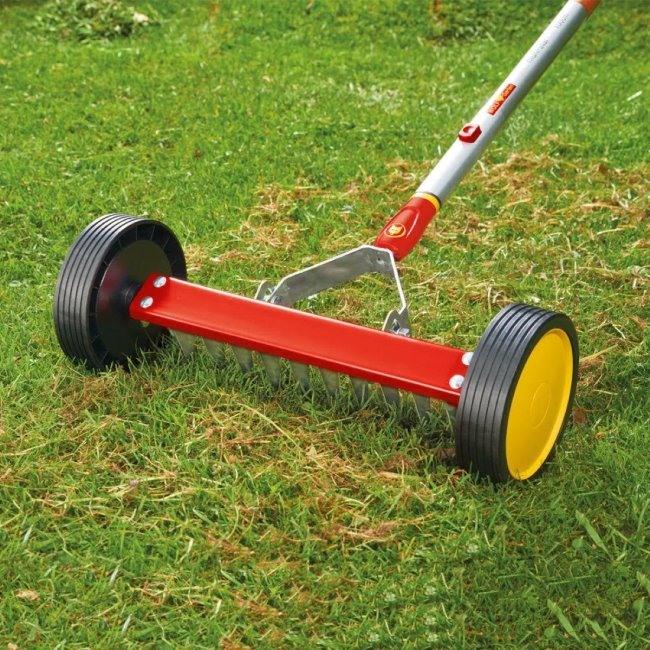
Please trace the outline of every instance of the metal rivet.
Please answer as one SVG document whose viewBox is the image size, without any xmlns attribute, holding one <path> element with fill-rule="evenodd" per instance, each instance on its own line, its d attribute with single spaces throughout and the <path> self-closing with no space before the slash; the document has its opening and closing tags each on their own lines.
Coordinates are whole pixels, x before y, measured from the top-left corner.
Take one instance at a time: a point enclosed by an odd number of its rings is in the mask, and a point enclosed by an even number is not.
<svg viewBox="0 0 650 650">
<path fill-rule="evenodd" d="M 167 281 L 167 278 L 163 276 L 159 276 L 154 279 L 153 284 L 154 287 L 159 288 L 165 285 Z"/>
<path fill-rule="evenodd" d="M 140 307 L 144 309 L 148 308 L 152 305 L 154 301 L 152 297 L 148 296 L 145 296 L 140 302 Z"/>
<path fill-rule="evenodd" d="M 467 352 L 463 354 L 462 359 L 462 363 L 467 366 L 469 366 L 472 358 L 473 356 L 473 352 Z"/>
<path fill-rule="evenodd" d="M 462 385 L 464 381 L 464 377 L 461 375 L 453 375 L 449 381 L 449 385 L 454 389 L 459 389 Z"/>
</svg>

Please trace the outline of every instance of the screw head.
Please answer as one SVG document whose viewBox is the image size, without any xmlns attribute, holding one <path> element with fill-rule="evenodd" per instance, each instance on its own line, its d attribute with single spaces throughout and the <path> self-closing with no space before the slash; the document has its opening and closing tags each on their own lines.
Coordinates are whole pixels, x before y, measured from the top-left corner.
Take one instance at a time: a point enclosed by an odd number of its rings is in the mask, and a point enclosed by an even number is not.
<svg viewBox="0 0 650 650">
<path fill-rule="evenodd" d="M 152 305 L 154 301 L 152 297 L 148 296 L 147 296 L 140 300 L 140 307 L 144 309 L 148 308 Z"/>
<path fill-rule="evenodd" d="M 453 375 L 449 381 L 449 385 L 454 389 L 460 389 L 464 381 L 464 377 L 461 375 Z"/>
<path fill-rule="evenodd" d="M 163 286 L 167 283 L 167 278 L 163 276 L 159 276 L 154 279 L 153 284 L 154 287 L 159 288 Z"/>
<path fill-rule="evenodd" d="M 463 354 L 462 359 L 462 363 L 467 366 L 469 366 L 472 358 L 473 356 L 473 352 L 467 352 Z"/>
</svg>

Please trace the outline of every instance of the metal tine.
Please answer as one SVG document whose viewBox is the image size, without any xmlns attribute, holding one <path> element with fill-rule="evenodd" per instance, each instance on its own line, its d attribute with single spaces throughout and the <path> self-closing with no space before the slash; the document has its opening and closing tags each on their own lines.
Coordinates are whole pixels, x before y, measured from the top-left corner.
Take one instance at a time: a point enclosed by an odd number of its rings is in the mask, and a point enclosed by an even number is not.
<svg viewBox="0 0 650 650">
<path fill-rule="evenodd" d="M 310 368 L 307 364 L 303 364 L 298 362 L 289 362 L 294 376 L 302 388 L 302 389 L 306 391 L 310 390 L 311 386 L 310 373 Z"/>
<path fill-rule="evenodd" d="M 276 388 L 279 387 L 281 379 L 281 366 L 279 357 L 260 353 L 260 356 L 270 383 Z"/>
<path fill-rule="evenodd" d="M 251 352 L 249 349 L 237 346 L 231 346 L 234 355 L 241 368 L 244 373 L 251 371 L 253 368 L 253 357 Z"/>
<path fill-rule="evenodd" d="M 414 393 L 410 393 L 412 394 L 416 409 L 420 420 L 425 420 L 427 417 L 431 409 L 431 399 L 427 396 L 421 395 Z"/>
<path fill-rule="evenodd" d="M 401 402 L 400 397 L 399 390 L 395 388 L 387 386 L 381 385 L 380 387 L 382 392 L 385 399 L 388 404 L 399 408 Z"/>
<path fill-rule="evenodd" d="M 299 363 L 296 361 L 290 361 L 291 371 L 296 380 L 300 385 L 303 390 L 307 391 L 311 389 L 311 378 L 309 370 L 309 366 L 305 363 Z"/>
<path fill-rule="evenodd" d="M 195 348 L 196 340 L 195 336 L 187 333 L 172 329 L 171 332 L 177 340 L 182 351 L 185 356 L 191 355 Z"/>
<path fill-rule="evenodd" d="M 408 312 L 404 303 L 403 307 L 400 311 L 392 310 L 388 313 L 382 328 L 384 331 L 388 331 L 400 336 L 410 336 L 410 329 L 408 317 Z M 399 408 L 401 403 L 400 393 L 398 389 L 384 385 L 380 385 L 385 401 L 390 405 Z"/>
<path fill-rule="evenodd" d="M 363 404 L 369 399 L 371 391 L 370 390 L 370 384 L 368 381 L 364 380 L 354 377 L 350 377 L 351 382 L 356 399 L 359 404 Z"/>
<path fill-rule="evenodd" d="M 449 422 L 452 427 L 455 425 L 457 410 L 457 408 L 451 406 L 443 402 L 443 406 L 449 420 Z"/>
<path fill-rule="evenodd" d="M 260 353 L 260 356 L 270 383 L 276 388 L 280 385 L 281 377 L 281 365 L 278 357 Z M 272 294 L 275 287 L 269 281 L 262 281 L 259 286 L 255 294 L 254 299 L 258 300 L 267 301 Z M 235 351 L 235 354 L 239 361 L 239 357 Z"/>
<path fill-rule="evenodd" d="M 332 397 L 336 397 L 338 393 L 339 387 L 339 374 L 333 371 L 328 370 L 321 368 L 319 368 L 321 374 L 327 391 Z"/>
<path fill-rule="evenodd" d="M 222 364 L 225 359 L 225 347 L 223 343 L 210 339 L 204 338 L 205 347 L 218 364 Z"/>
</svg>

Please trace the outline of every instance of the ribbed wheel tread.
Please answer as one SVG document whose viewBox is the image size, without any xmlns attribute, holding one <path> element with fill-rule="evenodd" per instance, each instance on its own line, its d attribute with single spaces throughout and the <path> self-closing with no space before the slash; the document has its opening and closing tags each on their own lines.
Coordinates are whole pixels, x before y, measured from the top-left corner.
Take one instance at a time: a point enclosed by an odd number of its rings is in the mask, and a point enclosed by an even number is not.
<svg viewBox="0 0 650 650">
<path fill-rule="evenodd" d="M 96 301 L 102 279 L 112 260 L 122 248 L 139 241 L 151 240 L 161 251 L 153 256 L 165 256 L 175 277 L 186 278 L 186 267 L 181 247 L 174 235 L 164 224 L 151 220 L 115 213 L 103 216 L 88 225 L 77 238 L 67 254 L 58 277 L 54 299 L 54 320 L 57 337 L 65 354 L 74 360 L 84 362 L 89 368 L 102 369 L 113 362 L 124 362 L 122 355 L 112 353 L 103 345 L 97 324 Z M 159 272 L 158 268 L 145 268 L 149 272 Z"/>
<path fill-rule="evenodd" d="M 573 347 L 574 363 L 574 375 L 569 402 L 562 429 L 566 424 L 572 401 L 577 377 L 577 335 L 569 318 L 564 315 L 523 304 L 512 304 L 501 311 L 491 322 L 482 337 L 474 353 L 463 386 L 455 423 L 456 450 L 458 462 L 462 467 L 497 481 L 504 481 L 511 478 L 505 456 L 505 436 L 510 406 L 518 378 L 532 349 L 545 333 L 556 327 L 566 331 Z"/>
</svg>

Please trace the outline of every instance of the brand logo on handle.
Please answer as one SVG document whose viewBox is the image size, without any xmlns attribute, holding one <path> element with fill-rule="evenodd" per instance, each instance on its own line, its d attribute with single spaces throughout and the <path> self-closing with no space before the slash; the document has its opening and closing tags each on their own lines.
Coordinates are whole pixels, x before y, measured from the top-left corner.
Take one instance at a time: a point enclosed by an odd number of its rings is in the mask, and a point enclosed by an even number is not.
<svg viewBox="0 0 650 650">
<path fill-rule="evenodd" d="M 497 97 L 487 111 L 491 115 L 495 115 L 497 112 L 516 88 L 516 85 L 512 84 L 505 85 L 505 87 Z"/>
<path fill-rule="evenodd" d="M 394 238 L 399 238 L 403 237 L 406 233 L 406 227 L 402 224 L 392 224 L 384 233 L 389 237 Z"/>
</svg>

